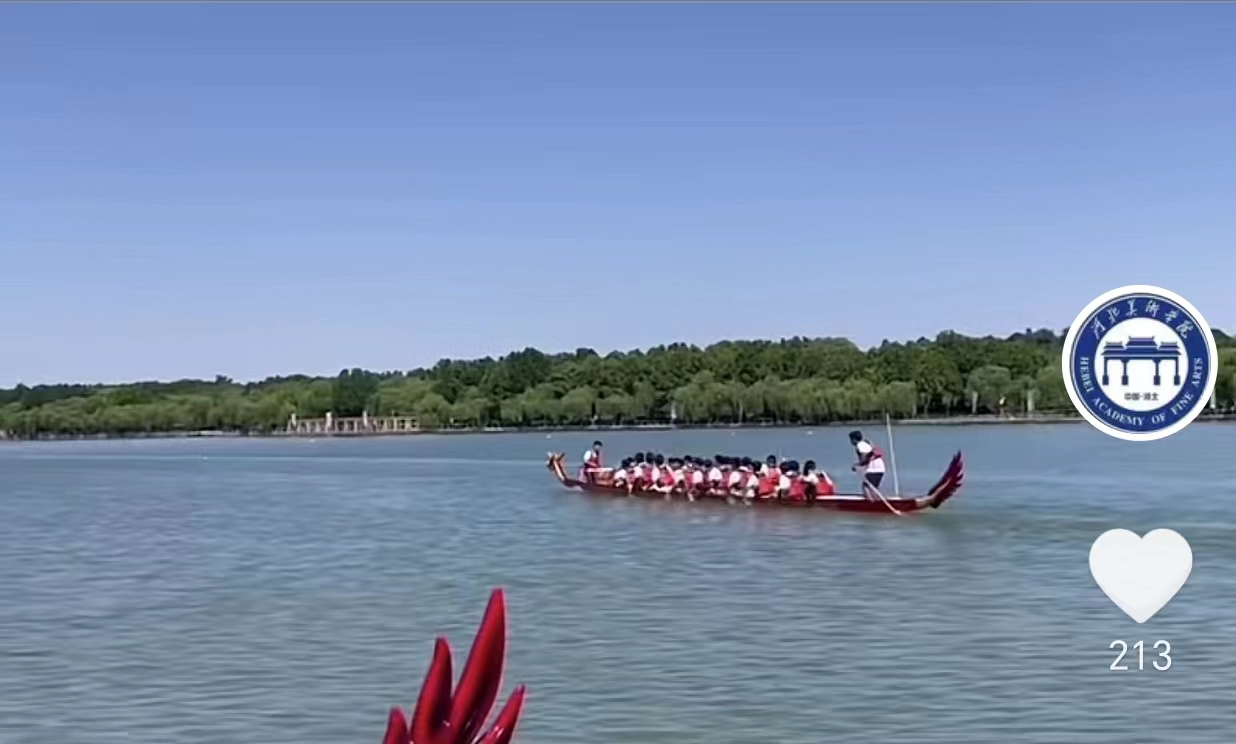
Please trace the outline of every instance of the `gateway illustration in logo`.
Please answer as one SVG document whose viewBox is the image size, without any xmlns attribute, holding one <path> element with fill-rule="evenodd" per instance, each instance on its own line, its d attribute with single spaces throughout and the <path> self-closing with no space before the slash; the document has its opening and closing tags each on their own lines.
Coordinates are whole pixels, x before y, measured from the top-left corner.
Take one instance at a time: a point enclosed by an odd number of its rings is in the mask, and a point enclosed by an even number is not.
<svg viewBox="0 0 1236 744">
<path fill-rule="evenodd" d="M 1067 333 L 1061 368 L 1068 393 L 1079 412 L 1098 429 L 1121 439 L 1141 441 L 1163 438 L 1187 426 L 1203 409 L 1213 393 L 1217 371 L 1216 347 L 1210 328 L 1197 310 L 1180 296 L 1155 286 L 1135 285 L 1113 290 L 1092 301 L 1077 317 Z"/>
</svg>

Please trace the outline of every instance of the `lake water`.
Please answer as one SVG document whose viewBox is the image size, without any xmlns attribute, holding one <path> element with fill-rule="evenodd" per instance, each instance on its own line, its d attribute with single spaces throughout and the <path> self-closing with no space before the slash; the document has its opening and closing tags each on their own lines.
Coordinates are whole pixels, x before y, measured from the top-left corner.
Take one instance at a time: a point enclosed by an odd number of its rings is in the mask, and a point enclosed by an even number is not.
<svg viewBox="0 0 1236 744">
<path fill-rule="evenodd" d="M 967 485 L 944 509 L 904 518 L 599 498 L 564 491 L 543 467 L 547 449 L 566 450 L 575 464 L 592 434 L 432 436 L 342 440 L 167 440 L 7 444 L 0 447 L 0 743 L 378 743 L 389 705 L 414 703 L 437 634 L 447 634 L 460 657 L 469 646 L 492 586 L 508 591 L 509 635 L 505 693 L 521 680 L 530 690 L 516 743 L 723 743 L 1231 744 L 1236 733 L 1236 426 L 1197 424 L 1162 442 L 1116 441 L 1084 425 L 899 428 L 896 443 L 903 492 L 932 484 L 956 449 L 966 452 Z M 1144 626 L 1135 624 L 1106 599 L 1088 574 L 1087 553 L 1097 535 L 1113 527 L 1177 529 L 1193 545 L 1194 573 L 1174 601 Z M 845 429 L 615 433 L 603 434 L 610 459 L 637 450 L 813 457 L 846 486 L 852 483 Z M 1168 671 L 1144 670 L 1110 671 L 1115 639 L 1171 642 L 1173 663 Z"/>
</svg>

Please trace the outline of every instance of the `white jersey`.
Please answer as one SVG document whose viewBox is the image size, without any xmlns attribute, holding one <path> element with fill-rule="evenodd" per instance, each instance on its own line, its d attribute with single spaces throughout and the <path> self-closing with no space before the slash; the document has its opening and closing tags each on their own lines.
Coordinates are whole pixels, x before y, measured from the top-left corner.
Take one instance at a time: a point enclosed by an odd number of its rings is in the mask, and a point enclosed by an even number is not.
<svg viewBox="0 0 1236 744">
<path fill-rule="evenodd" d="M 613 475 L 613 480 L 616 482 L 622 481 L 626 481 L 628 477 L 626 470 L 620 468 L 615 471 Z"/>
<path fill-rule="evenodd" d="M 702 485 L 704 478 L 704 473 L 700 470 L 694 470 L 691 475 L 691 481 L 693 485 Z"/>
<path fill-rule="evenodd" d="M 779 478 L 778 489 L 782 491 L 788 491 L 791 486 L 791 479 L 783 473 Z"/>
<path fill-rule="evenodd" d="M 814 471 L 803 476 L 804 482 L 814 485 L 818 484 L 819 480 L 818 476 Z"/>
<path fill-rule="evenodd" d="M 654 483 L 659 483 L 661 476 L 661 472 L 660 468 L 654 465 L 652 466 L 650 480 Z"/>
<path fill-rule="evenodd" d="M 735 470 L 730 473 L 728 481 L 728 488 L 736 488 L 742 481 L 743 475 L 739 470 Z"/>
<path fill-rule="evenodd" d="M 722 474 L 719 468 L 714 467 L 709 470 L 708 476 L 709 482 L 718 482 L 722 480 Z"/>
<path fill-rule="evenodd" d="M 882 457 L 875 457 L 868 462 L 863 471 L 869 473 L 885 473 L 885 465 Z M 864 439 L 856 444 L 856 452 L 861 456 L 865 456 L 873 452 L 873 448 L 871 444 Z"/>
<path fill-rule="evenodd" d="M 597 454 L 594 450 L 590 448 L 584 453 L 583 462 L 586 465 L 596 465 L 597 459 L 598 459 Z"/>
</svg>

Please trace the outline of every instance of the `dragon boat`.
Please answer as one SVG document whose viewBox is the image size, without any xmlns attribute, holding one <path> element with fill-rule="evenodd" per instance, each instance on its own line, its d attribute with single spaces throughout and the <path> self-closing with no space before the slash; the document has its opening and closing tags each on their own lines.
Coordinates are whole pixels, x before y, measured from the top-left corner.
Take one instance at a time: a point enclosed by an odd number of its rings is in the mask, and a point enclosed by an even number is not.
<svg viewBox="0 0 1236 744">
<path fill-rule="evenodd" d="M 410 716 L 398 707 L 391 708 L 383 744 L 509 744 L 521 712 L 525 695 L 525 686 L 518 685 L 487 730 L 485 723 L 496 701 L 501 684 L 506 644 L 506 616 L 504 591 L 496 588 L 491 594 L 483 619 L 457 683 L 452 686 L 452 654 L 447 639 L 437 638 L 431 662 L 414 709 Z"/>
<path fill-rule="evenodd" d="M 906 513 L 939 508 L 961 488 L 964 474 L 963 454 L 959 451 L 953 457 L 939 480 L 922 496 L 886 496 L 882 499 L 873 499 L 861 493 L 837 493 L 801 501 L 773 498 L 746 498 L 724 494 L 702 494 L 692 497 L 697 502 L 740 503 L 756 507 L 829 509 L 854 512 L 888 513 Z M 688 496 L 682 493 L 665 494 L 660 492 L 643 490 L 628 491 L 625 487 L 617 487 L 603 483 L 584 481 L 571 477 L 567 470 L 564 453 L 549 453 L 547 467 L 558 481 L 566 488 L 600 496 L 614 496 L 644 498 L 688 500 Z"/>
</svg>

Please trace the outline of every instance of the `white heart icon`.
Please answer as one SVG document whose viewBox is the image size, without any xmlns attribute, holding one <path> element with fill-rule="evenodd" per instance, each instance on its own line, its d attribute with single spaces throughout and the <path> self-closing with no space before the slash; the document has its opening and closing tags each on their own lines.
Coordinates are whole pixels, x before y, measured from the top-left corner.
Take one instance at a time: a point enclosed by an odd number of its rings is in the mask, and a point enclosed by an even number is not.
<svg viewBox="0 0 1236 744">
<path fill-rule="evenodd" d="M 1138 623 L 1143 623 L 1152 617 L 1173 598 L 1189 577 L 1192 566 L 1192 554 L 1189 544 L 1181 535 L 1170 529 L 1156 529 L 1141 537 L 1126 529 L 1113 529 L 1101 535 L 1092 545 L 1089 560 L 1092 575 L 1105 594 L 1122 610 Z"/>
</svg>

